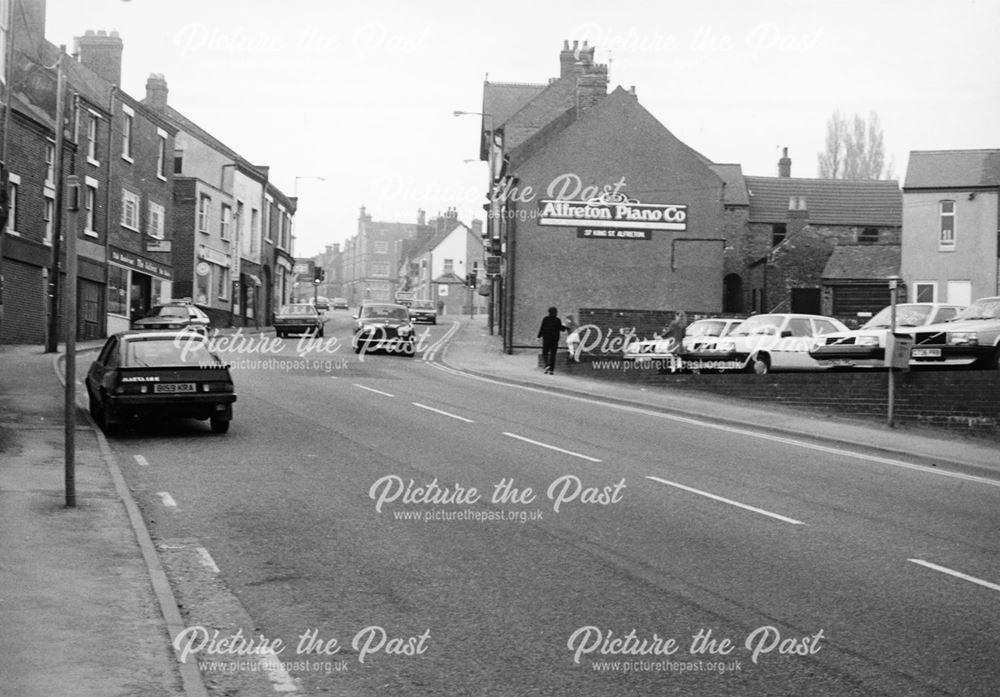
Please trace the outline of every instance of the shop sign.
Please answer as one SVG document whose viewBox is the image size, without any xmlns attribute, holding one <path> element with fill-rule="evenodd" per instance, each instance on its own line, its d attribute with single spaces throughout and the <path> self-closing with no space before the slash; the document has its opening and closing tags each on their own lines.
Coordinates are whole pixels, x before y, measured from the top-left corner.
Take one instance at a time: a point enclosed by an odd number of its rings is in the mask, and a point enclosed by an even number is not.
<svg viewBox="0 0 1000 697">
<path fill-rule="evenodd" d="M 650 230 L 620 229 L 600 228 L 577 228 L 577 237 L 591 239 L 618 239 L 641 240 L 650 240 L 652 234 Z"/>
<path fill-rule="evenodd" d="M 168 267 L 145 258 L 133 253 L 117 248 L 108 246 L 109 261 L 141 272 L 167 280 L 172 280 L 172 269 Z"/>
<path fill-rule="evenodd" d="M 644 204 L 619 192 L 605 192 L 598 196 L 584 201 L 549 199 L 541 201 L 539 225 L 578 228 L 578 237 L 594 238 L 600 236 L 595 234 L 582 234 L 588 231 L 592 233 L 598 230 L 618 230 L 630 232 L 659 230 L 670 231 L 683 231 L 687 229 L 687 206 L 682 204 Z M 638 237 L 631 234 L 621 236 L 606 234 L 603 238 L 628 239 L 649 239 L 649 237 Z"/>
<path fill-rule="evenodd" d="M 211 263 L 228 268 L 230 267 L 230 259 L 228 254 L 215 250 L 204 245 L 199 246 L 199 258 Z"/>
<path fill-rule="evenodd" d="M 170 253 L 172 249 L 172 242 L 169 240 L 160 240 L 148 240 L 146 243 L 146 251 L 151 252 Z"/>
</svg>

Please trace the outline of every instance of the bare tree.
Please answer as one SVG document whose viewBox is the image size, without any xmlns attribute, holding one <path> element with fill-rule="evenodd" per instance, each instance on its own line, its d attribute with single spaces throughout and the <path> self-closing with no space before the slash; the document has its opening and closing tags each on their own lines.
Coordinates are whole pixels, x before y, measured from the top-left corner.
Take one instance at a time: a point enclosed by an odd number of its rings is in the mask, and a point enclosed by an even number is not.
<svg viewBox="0 0 1000 697">
<path fill-rule="evenodd" d="M 886 168 L 884 148 L 884 138 L 878 114 L 870 111 L 867 121 L 857 114 L 849 119 L 835 110 L 833 114 L 827 122 L 825 151 L 818 154 L 819 177 L 824 178 L 862 180 L 892 178 L 892 162 Z"/>
</svg>

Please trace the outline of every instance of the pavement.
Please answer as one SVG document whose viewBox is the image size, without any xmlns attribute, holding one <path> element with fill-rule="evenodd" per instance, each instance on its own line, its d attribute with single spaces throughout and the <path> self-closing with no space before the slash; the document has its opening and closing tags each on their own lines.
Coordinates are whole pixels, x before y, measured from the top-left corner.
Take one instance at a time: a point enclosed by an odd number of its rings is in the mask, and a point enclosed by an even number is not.
<svg viewBox="0 0 1000 697">
<path fill-rule="evenodd" d="M 42 347 L 0 346 L 0 695 L 36 697 L 71 694 L 75 697 L 205 697 L 208 693 L 195 666 L 176 661 L 170 639 L 183 625 L 172 593 L 143 520 L 104 437 L 81 407 L 76 416 L 74 481 L 76 505 L 68 508 L 66 492 L 63 356 L 44 353 Z M 648 410 L 701 427 L 746 430 L 777 440 L 808 442 L 812 447 L 863 452 L 874 462 L 933 467 L 970 475 L 1000 479 L 1000 458 L 995 444 L 922 428 L 893 429 L 868 422 L 746 403 L 662 387 L 644 387 L 564 374 L 546 375 L 538 366 L 537 351 L 503 354 L 499 336 L 490 335 L 484 318 L 464 319 L 440 358 L 447 367 L 533 389 L 556 391 L 575 398 L 617 403 L 625 408 Z M 98 348 L 102 341 L 78 345 L 80 353 Z"/>
</svg>

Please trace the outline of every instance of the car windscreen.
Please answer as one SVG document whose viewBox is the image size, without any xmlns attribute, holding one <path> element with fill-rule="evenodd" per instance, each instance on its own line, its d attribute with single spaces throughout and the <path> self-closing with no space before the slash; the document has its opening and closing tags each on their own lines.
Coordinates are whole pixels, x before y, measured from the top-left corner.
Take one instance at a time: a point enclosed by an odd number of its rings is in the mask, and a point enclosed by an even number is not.
<svg viewBox="0 0 1000 697">
<path fill-rule="evenodd" d="M 767 315 L 759 315 L 748 319 L 737 326 L 730 334 L 734 336 L 760 334 L 775 334 L 782 323 L 783 319 L 781 316 Z"/>
<path fill-rule="evenodd" d="M 155 367 L 185 365 L 207 365 L 221 363 L 217 356 L 211 353 L 206 342 L 199 335 L 192 334 L 152 339 L 129 339 L 125 344 L 123 366 L 128 367 Z"/>
<path fill-rule="evenodd" d="M 426 301 L 414 301 L 411 306 L 411 309 L 430 310 L 434 309 L 433 303 Z"/>
<path fill-rule="evenodd" d="M 989 319 L 1000 319 L 1000 298 L 990 298 L 977 301 L 955 316 L 953 321 L 964 320 Z"/>
<path fill-rule="evenodd" d="M 379 319 L 386 320 L 390 319 L 397 320 L 409 320 L 408 309 L 402 306 L 382 306 L 374 305 L 362 307 L 361 318 L 377 320 Z"/>
<path fill-rule="evenodd" d="M 154 308 L 148 317 L 172 317 L 187 318 L 189 315 L 187 307 L 181 306 L 160 306 Z"/>
<path fill-rule="evenodd" d="M 720 336 L 726 325 L 725 321 L 704 320 L 700 320 L 689 325 L 685 333 L 686 336 L 696 337 L 701 336 Z"/>
<path fill-rule="evenodd" d="M 310 305 L 286 305 L 281 308 L 280 314 L 285 315 L 311 315 L 315 314 L 315 308 Z"/>
<path fill-rule="evenodd" d="M 925 324 L 932 310 L 932 306 L 903 304 L 896 307 L 896 323 L 897 327 L 914 326 L 920 326 Z M 892 307 L 889 306 L 880 311 L 863 325 L 862 329 L 885 328 L 890 328 Z"/>
</svg>

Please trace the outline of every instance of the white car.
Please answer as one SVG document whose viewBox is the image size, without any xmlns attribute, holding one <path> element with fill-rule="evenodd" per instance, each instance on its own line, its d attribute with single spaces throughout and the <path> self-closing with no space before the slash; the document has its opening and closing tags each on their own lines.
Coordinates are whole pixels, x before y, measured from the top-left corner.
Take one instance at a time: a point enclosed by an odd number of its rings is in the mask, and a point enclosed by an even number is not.
<svg viewBox="0 0 1000 697">
<path fill-rule="evenodd" d="M 682 341 L 682 351 L 688 351 L 695 350 L 703 345 L 711 342 L 715 339 L 726 336 L 735 327 L 741 323 L 744 319 L 714 318 L 696 320 L 687 326 Z M 623 359 L 640 363 L 651 362 L 655 360 L 671 360 L 678 352 L 674 341 L 669 338 L 655 338 L 633 341 L 626 346 L 623 352 Z"/>
<path fill-rule="evenodd" d="M 1000 369 L 1000 295 L 978 299 L 959 313 L 951 321 L 908 330 L 915 339 L 911 354 L 910 366 L 940 367 L 945 366 L 978 366 L 986 368 Z"/>
<path fill-rule="evenodd" d="M 773 371 L 818 370 L 823 368 L 808 353 L 822 341 L 825 335 L 850 331 L 843 323 L 834 318 L 816 315 L 784 313 L 755 315 L 745 320 L 732 330 L 728 336 L 720 338 L 696 350 L 683 352 L 683 357 L 685 369 L 697 369 L 702 366 L 711 369 L 736 369 L 762 374 Z"/>
<path fill-rule="evenodd" d="M 825 342 L 809 353 L 824 367 L 884 367 L 886 339 L 890 331 L 892 307 L 888 306 L 880 311 L 857 330 L 826 335 Z M 904 303 L 896 305 L 896 327 L 898 333 L 913 333 L 914 328 L 950 321 L 962 310 L 963 306 L 938 303 Z"/>
</svg>

